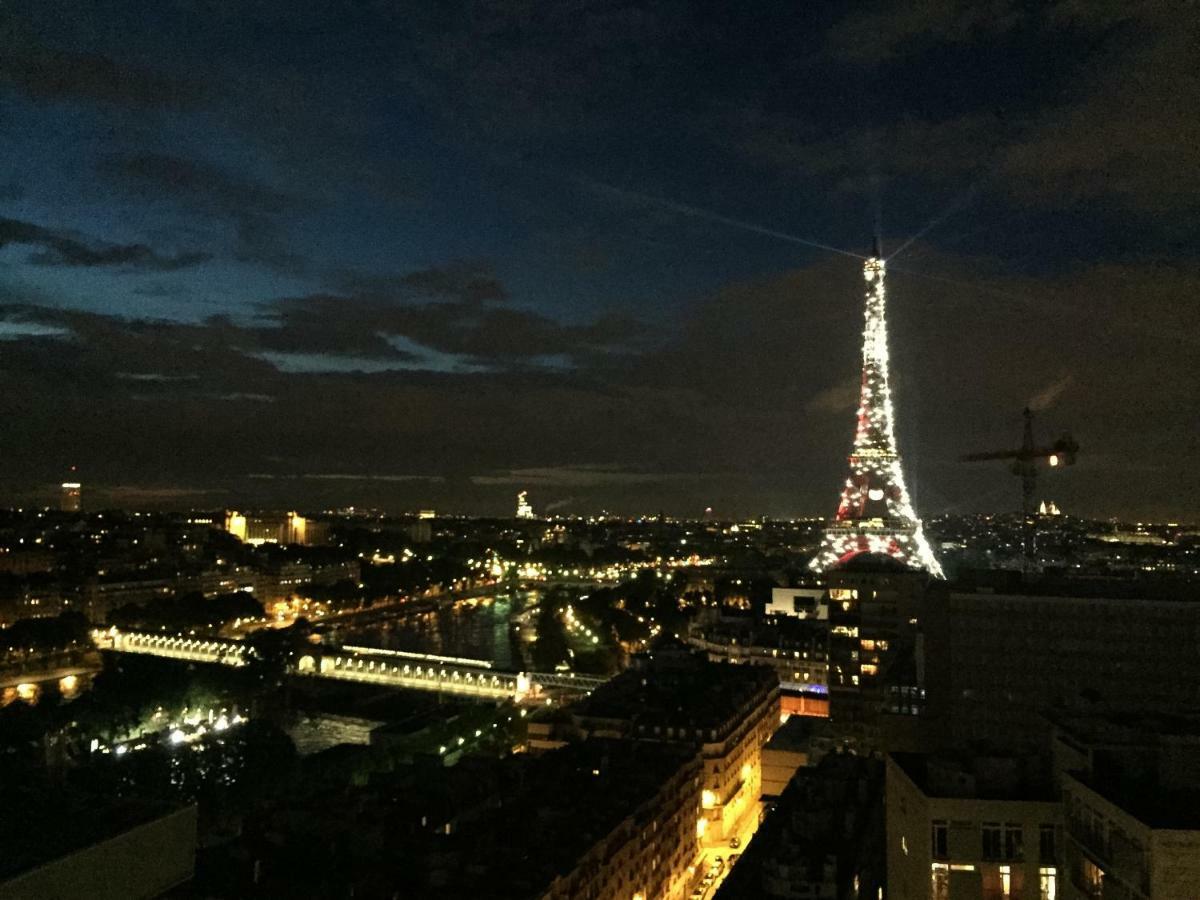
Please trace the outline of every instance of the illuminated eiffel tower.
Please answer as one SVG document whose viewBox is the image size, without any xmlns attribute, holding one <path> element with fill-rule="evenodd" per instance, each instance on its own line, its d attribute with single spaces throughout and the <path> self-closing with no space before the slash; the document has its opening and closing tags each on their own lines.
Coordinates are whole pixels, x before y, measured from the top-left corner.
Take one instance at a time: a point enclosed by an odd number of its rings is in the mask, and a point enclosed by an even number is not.
<svg viewBox="0 0 1200 900">
<path fill-rule="evenodd" d="M 827 526 L 821 546 L 810 567 L 823 572 L 863 553 L 886 555 L 911 568 L 924 569 L 937 578 L 944 577 L 939 563 L 934 555 L 908 495 L 893 429 L 893 411 L 889 383 L 886 323 L 885 262 L 876 243 L 875 254 L 865 262 L 866 300 L 862 380 L 856 433 L 849 461 L 851 471 L 843 489 L 835 520 Z"/>
</svg>

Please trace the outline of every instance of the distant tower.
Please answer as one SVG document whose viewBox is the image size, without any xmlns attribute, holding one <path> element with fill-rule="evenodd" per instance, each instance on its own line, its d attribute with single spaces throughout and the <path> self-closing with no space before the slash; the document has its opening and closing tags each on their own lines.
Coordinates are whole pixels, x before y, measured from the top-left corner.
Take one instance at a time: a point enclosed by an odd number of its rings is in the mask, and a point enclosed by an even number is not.
<svg viewBox="0 0 1200 900">
<path fill-rule="evenodd" d="M 81 511 L 81 493 L 82 485 L 76 478 L 76 467 L 72 466 L 70 470 L 71 478 L 61 484 L 60 507 L 62 512 L 76 513 Z"/>
<path fill-rule="evenodd" d="M 519 519 L 531 519 L 535 518 L 533 509 L 527 498 L 527 492 L 521 490 L 517 497 L 517 502 L 516 517 Z"/>
<path fill-rule="evenodd" d="M 866 301 L 862 381 L 857 426 L 852 452 L 849 458 L 850 473 L 843 489 L 835 520 L 827 526 L 820 550 L 810 566 L 817 571 L 827 570 L 862 553 L 885 554 L 912 568 L 923 568 L 938 579 L 945 576 L 926 539 L 907 492 L 893 430 L 893 411 L 889 384 L 886 322 L 885 263 L 876 243 L 875 255 L 865 261 Z"/>
</svg>

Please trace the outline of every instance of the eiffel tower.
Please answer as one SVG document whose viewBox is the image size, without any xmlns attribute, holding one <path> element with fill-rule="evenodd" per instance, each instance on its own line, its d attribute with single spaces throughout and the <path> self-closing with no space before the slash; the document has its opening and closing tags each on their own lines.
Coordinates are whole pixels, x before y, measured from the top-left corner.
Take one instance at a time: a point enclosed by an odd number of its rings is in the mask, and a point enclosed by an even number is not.
<svg viewBox="0 0 1200 900">
<path fill-rule="evenodd" d="M 945 576 L 924 535 L 922 524 L 912 505 L 905 483 L 893 429 L 893 409 L 889 384 L 886 321 L 885 263 L 876 241 L 874 255 L 865 261 L 866 300 L 862 379 L 855 437 L 849 461 L 850 469 L 834 521 L 827 526 L 820 549 L 810 565 L 816 571 L 827 571 L 863 553 L 886 555 L 913 569 L 924 569 L 938 579 Z"/>
</svg>

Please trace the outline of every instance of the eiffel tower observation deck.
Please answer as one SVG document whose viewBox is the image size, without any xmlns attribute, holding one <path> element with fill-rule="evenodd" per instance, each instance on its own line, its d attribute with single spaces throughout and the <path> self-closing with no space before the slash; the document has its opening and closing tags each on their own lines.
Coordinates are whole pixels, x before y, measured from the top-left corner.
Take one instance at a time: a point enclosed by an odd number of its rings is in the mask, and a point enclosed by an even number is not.
<svg viewBox="0 0 1200 900">
<path fill-rule="evenodd" d="M 849 463 L 850 472 L 842 491 L 836 517 L 827 525 L 820 549 L 810 565 L 816 572 L 836 567 L 861 554 L 884 554 L 911 568 L 925 570 L 938 579 L 945 576 L 927 540 L 906 488 L 893 428 L 893 407 L 889 383 L 886 317 L 885 262 L 877 247 L 874 255 L 864 262 L 866 291 L 862 381 L 856 431 Z"/>
</svg>

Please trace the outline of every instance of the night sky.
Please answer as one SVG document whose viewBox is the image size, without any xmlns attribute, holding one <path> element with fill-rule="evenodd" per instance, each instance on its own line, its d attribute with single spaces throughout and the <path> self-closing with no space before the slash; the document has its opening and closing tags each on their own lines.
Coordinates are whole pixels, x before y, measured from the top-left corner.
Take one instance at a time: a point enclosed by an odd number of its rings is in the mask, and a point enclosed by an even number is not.
<svg viewBox="0 0 1200 900">
<path fill-rule="evenodd" d="M 1200 14 L 1186 3 L 1095 0 L 813 4 L 790 2 L 414 2 L 5 0 L 0 18 L 0 503 L 50 503 L 70 464 L 78 465 L 88 506 L 350 505 L 509 514 L 525 488 L 539 511 L 754 515 L 833 514 L 853 433 L 862 309 L 860 260 L 869 247 L 878 228 L 891 261 L 889 318 L 899 441 L 920 512 L 1008 511 L 1019 507 L 1019 484 L 1000 464 L 961 465 L 958 454 L 1018 444 L 1023 405 L 1034 405 L 1044 441 L 1070 430 L 1082 447 L 1077 466 L 1046 479 L 1041 494 L 1072 514 L 1200 519 L 1200 269 L 1196 254 L 1200 194 Z"/>
</svg>

